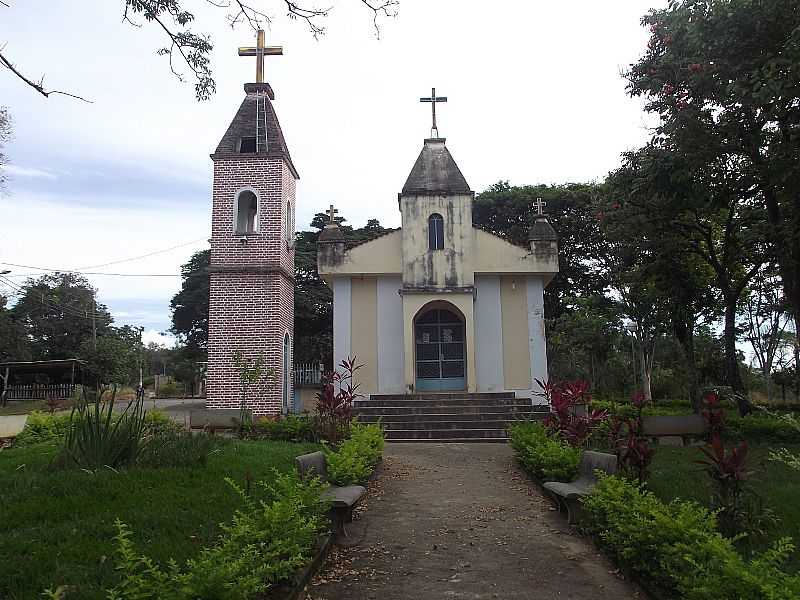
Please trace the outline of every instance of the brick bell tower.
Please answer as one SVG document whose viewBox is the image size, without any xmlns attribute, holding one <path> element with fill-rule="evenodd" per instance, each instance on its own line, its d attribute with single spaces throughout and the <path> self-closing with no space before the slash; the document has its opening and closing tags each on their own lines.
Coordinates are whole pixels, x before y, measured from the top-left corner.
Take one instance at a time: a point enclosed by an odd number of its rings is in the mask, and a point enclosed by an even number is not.
<svg viewBox="0 0 800 600">
<path fill-rule="evenodd" d="M 269 84 L 263 81 L 263 56 L 282 54 L 281 47 L 264 47 L 264 32 L 259 30 L 257 48 L 239 48 L 239 56 L 257 56 L 256 83 L 244 84 L 245 98 L 211 158 L 214 166 L 213 184 L 207 394 L 207 407 L 215 409 L 238 409 L 240 405 L 239 373 L 234 365 L 233 354 L 238 351 L 251 360 L 261 355 L 275 374 L 250 387 L 247 402 L 256 415 L 276 415 L 287 411 L 292 404 L 292 361 L 294 310 L 294 238 L 296 181 L 300 178 L 293 164 L 273 106 L 274 94 Z"/>
</svg>

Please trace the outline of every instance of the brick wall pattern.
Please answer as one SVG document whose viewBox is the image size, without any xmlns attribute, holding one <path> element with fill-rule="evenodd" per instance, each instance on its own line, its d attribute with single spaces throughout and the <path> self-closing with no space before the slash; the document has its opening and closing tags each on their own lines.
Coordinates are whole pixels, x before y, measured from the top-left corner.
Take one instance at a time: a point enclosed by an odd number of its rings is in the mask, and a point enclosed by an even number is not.
<svg viewBox="0 0 800 600">
<path fill-rule="evenodd" d="M 213 189 L 207 392 L 207 407 L 219 409 L 238 409 L 240 402 L 239 376 L 231 357 L 236 350 L 254 360 L 259 354 L 265 357 L 267 367 L 274 369 L 274 376 L 250 388 L 247 402 L 256 415 L 278 415 L 282 410 L 284 375 L 284 336 L 287 331 L 293 341 L 294 309 L 294 248 L 287 242 L 293 238 L 296 180 L 284 159 L 242 155 L 238 157 L 220 157 L 215 160 Z M 235 233 L 235 202 L 237 193 L 244 188 L 253 189 L 259 198 L 256 233 L 247 236 L 246 244 Z M 291 370 L 292 360 L 290 355 L 288 385 L 291 406 Z"/>
</svg>

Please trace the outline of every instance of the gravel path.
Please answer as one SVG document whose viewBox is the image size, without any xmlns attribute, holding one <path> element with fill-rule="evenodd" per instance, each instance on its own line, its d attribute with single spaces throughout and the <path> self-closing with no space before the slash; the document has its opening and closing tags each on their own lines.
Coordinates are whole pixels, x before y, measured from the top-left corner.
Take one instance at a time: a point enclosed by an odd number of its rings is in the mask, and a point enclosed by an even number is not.
<svg viewBox="0 0 800 600">
<path fill-rule="evenodd" d="M 387 444 L 382 474 L 371 484 L 365 509 L 349 527 L 348 547 L 337 548 L 307 591 L 309 600 L 359 600 L 524 599 L 573 599 L 580 600 L 645 598 L 631 585 L 621 580 L 612 566 L 598 554 L 590 542 L 569 532 L 564 517 L 558 514 L 514 464 L 511 449 L 505 444 Z"/>
</svg>

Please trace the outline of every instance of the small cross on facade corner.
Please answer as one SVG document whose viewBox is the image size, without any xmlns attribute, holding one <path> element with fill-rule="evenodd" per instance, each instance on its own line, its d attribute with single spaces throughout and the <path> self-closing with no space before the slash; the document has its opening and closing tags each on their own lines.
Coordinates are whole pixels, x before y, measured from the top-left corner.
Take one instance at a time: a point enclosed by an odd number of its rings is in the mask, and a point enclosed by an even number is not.
<svg viewBox="0 0 800 600">
<path fill-rule="evenodd" d="M 336 209 L 335 209 L 333 204 L 331 204 L 328 211 L 329 223 L 332 224 L 336 224 L 336 215 L 340 212 Z"/>
<path fill-rule="evenodd" d="M 540 215 L 544 215 L 544 209 L 547 205 L 547 203 L 543 201 L 541 197 L 540 197 L 536 199 L 535 205 L 537 210 L 537 214 Z"/>
</svg>

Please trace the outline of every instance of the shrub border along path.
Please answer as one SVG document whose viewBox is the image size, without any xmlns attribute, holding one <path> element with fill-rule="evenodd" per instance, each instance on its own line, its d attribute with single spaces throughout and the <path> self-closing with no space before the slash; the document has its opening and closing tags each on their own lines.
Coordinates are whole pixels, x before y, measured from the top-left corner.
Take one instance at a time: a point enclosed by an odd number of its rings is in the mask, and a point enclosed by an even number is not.
<svg viewBox="0 0 800 600">
<path fill-rule="evenodd" d="M 499 598 L 511 600 L 564 597 L 576 600 L 595 600 L 602 597 L 624 600 L 641 597 L 637 589 L 613 575 L 614 569 L 586 539 L 574 535 L 515 463 L 510 446 L 497 444 L 387 444 L 381 473 L 370 485 L 367 511 L 348 528 L 352 548 L 335 548 L 326 566 L 308 590 L 312 600 L 392 600 L 456 598 Z"/>
</svg>

